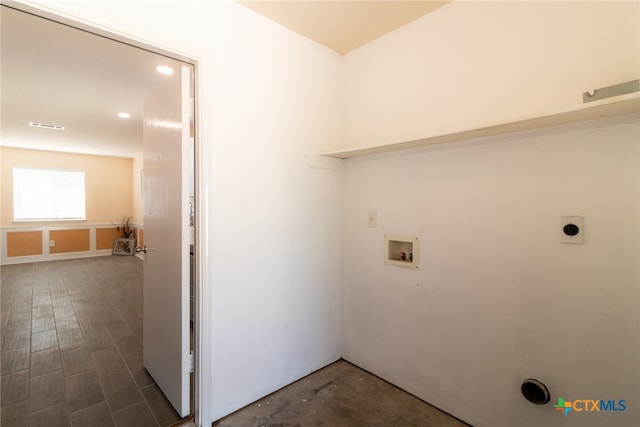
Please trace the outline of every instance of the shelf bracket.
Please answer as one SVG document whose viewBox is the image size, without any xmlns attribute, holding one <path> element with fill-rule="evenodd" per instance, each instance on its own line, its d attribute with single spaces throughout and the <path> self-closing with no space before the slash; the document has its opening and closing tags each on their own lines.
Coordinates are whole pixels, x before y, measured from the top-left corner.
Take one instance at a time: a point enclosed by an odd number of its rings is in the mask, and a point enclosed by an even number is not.
<svg viewBox="0 0 640 427">
<path fill-rule="evenodd" d="M 583 103 L 586 103 L 612 97 L 640 91 L 640 79 L 634 80 L 593 90 L 592 92 L 587 91 L 583 93 Z"/>
</svg>

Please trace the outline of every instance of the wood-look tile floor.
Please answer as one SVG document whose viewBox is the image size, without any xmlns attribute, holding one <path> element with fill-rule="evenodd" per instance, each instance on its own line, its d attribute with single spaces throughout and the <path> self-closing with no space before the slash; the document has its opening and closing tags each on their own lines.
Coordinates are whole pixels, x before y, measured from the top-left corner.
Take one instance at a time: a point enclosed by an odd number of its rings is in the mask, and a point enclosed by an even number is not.
<svg viewBox="0 0 640 427">
<path fill-rule="evenodd" d="M 1 349 L 1 387 L 0 402 L 2 427 L 47 426 L 100 427 L 105 426 L 166 427 L 181 420 L 142 365 L 142 260 L 129 256 L 109 256 L 93 258 L 1 266 L 0 308 L 2 344 Z"/>
</svg>

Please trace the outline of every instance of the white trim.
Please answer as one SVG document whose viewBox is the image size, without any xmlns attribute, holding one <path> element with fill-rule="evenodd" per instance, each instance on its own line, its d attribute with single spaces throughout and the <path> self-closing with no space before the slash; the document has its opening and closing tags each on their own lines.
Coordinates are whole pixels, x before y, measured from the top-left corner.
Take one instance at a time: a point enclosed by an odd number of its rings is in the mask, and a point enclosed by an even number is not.
<svg viewBox="0 0 640 427">
<path fill-rule="evenodd" d="M 53 261 L 74 259 L 89 258 L 103 256 L 112 256 L 112 249 L 107 250 L 103 250 L 84 252 L 79 252 L 55 254 L 50 254 L 45 257 L 43 256 L 30 256 L 14 257 L 10 258 L 10 261 L 0 263 L 1 266 L 19 264 L 38 262 Z"/>
<path fill-rule="evenodd" d="M 211 307 L 213 298 L 212 286 L 213 282 L 213 273 L 210 261 L 212 257 L 211 239 L 212 233 L 210 220 L 212 216 L 210 195 L 211 191 L 210 185 L 212 181 L 211 168 L 206 166 L 212 164 L 213 155 L 211 145 L 204 143 L 207 139 L 201 112 L 209 111 L 203 97 L 198 95 L 209 88 L 201 77 L 207 74 L 207 62 L 201 56 L 198 60 L 199 67 L 195 67 L 195 100 L 194 104 L 195 130 L 195 142 L 194 146 L 195 158 L 195 236 L 194 249 L 196 282 L 195 287 L 195 323 L 194 327 L 195 349 L 194 353 L 195 361 L 194 391 L 195 417 L 195 424 L 199 427 L 212 425 L 214 420 L 212 407 L 213 397 L 213 363 L 203 363 L 203 360 L 213 361 L 213 339 L 211 333 L 213 322 L 213 314 L 211 310 L 205 310 L 204 307 Z"/>
<path fill-rule="evenodd" d="M 206 111 L 201 94 L 209 88 L 202 78 L 206 73 L 208 57 L 204 52 L 191 46 L 178 45 L 175 41 L 161 40 L 159 35 L 141 34 L 137 36 L 129 33 L 130 29 L 123 29 L 114 28 L 113 23 L 98 23 L 94 17 L 85 15 L 80 16 L 78 12 L 59 4 L 52 7 L 27 0 L 2 0 L 2 3 L 19 10 L 37 15 L 139 47 L 175 58 L 194 65 L 195 103 L 195 146 L 196 160 L 195 181 L 196 211 L 195 274 L 196 278 L 195 291 L 195 317 L 194 328 L 196 368 L 194 394 L 195 422 L 197 426 L 211 425 L 214 420 L 211 406 L 212 388 L 212 363 L 202 363 L 203 360 L 212 360 L 213 346 L 209 329 L 206 335 L 204 329 L 213 322 L 212 312 L 202 309 L 211 303 L 212 294 L 210 285 L 205 287 L 204 283 L 212 284 L 212 273 L 209 261 L 212 253 L 210 241 L 211 231 L 210 225 L 207 221 L 211 214 L 209 197 L 211 173 L 204 165 L 211 163 L 212 151 L 204 141 L 209 139 L 202 118 L 202 111 Z"/>
<path fill-rule="evenodd" d="M 15 223 L 14 225 L 4 226 L 0 226 L 0 229 L 5 230 L 34 231 L 41 230 L 45 228 L 51 230 L 83 229 L 88 228 L 113 228 L 117 227 L 117 224 L 107 223 L 88 223 L 84 220 L 83 223 L 61 223 L 57 221 L 48 222 L 30 223 L 28 225 L 23 223 Z M 135 224 L 135 228 L 144 228 L 136 224 Z M 54 225 L 48 225 L 50 224 L 56 224 Z"/>
<path fill-rule="evenodd" d="M 52 7 L 49 2 L 42 2 L 31 0 L 1 0 L 0 3 L 9 7 L 41 17 L 117 41 L 191 64 L 196 64 L 198 58 L 203 55 L 190 53 L 186 46 L 164 46 L 164 43 L 173 44 L 170 40 L 159 40 L 159 35 L 143 35 L 142 37 L 131 34 L 129 28 L 118 29 L 114 27 L 112 22 L 101 23 L 93 16 L 82 14 L 78 11 L 61 3 L 57 3 Z M 147 37 L 153 37 L 155 41 L 147 41 Z"/>
</svg>

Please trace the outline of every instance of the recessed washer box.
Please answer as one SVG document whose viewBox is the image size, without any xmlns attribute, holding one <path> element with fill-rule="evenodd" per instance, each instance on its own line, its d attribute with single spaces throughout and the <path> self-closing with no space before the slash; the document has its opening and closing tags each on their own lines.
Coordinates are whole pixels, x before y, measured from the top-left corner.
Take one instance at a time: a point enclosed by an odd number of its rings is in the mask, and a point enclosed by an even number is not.
<svg viewBox="0 0 640 427">
<path fill-rule="evenodd" d="M 419 241 L 418 237 L 387 234 L 385 236 L 385 264 L 389 265 L 415 269 L 419 269 Z"/>
</svg>

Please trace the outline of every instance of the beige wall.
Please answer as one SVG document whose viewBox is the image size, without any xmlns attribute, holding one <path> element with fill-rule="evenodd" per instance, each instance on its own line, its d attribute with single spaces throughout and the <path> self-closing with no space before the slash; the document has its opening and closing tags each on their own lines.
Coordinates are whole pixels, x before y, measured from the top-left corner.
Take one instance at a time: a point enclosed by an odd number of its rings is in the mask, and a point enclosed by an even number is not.
<svg viewBox="0 0 640 427">
<path fill-rule="evenodd" d="M 105 223 L 116 222 L 124 215 L 133 215 L 132 186 L 133 163 L 132 159 L 31 150 L 5 147 L 0 147 L 1 167 L 1 215 L 0 222 L 3 227 L 12 225 L 13 216 L 12 185 L 12 167 L 25 167 L 80 170 L 85 171 L 86 201 L 86 223 Z"/>
</svg>

